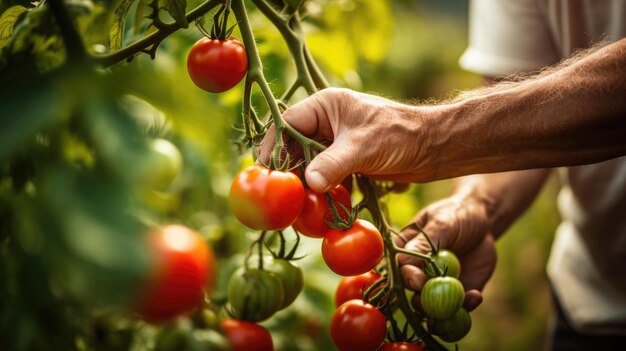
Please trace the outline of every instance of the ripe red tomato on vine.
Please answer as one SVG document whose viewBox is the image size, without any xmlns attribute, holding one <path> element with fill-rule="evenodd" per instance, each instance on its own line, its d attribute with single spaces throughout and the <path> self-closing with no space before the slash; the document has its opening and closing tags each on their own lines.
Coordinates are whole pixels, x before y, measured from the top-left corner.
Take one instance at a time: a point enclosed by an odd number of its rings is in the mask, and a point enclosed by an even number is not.
<svg viewBox="0 0 626 351">
<path fill-rule="evenodd" d="M 215 278 L 216 262 L 212 250 L 201 236 L 192 230 L 182 225 L 168 225 L 156 229 L 148 234 L 148 243 L 156 260 L 156 264 L 138 296 L 136 310 L 145 320 L 154 323 L 160 323 L 190 311 L 201 303 L 205 289 L 212 287 Z"/>
<path fill-rule="evenodd" d="M 305 195 L 304 206 L 301 213 L 293 226 L 298 232 L 307 236 L 317 238 L 323 237 L 331 228 L 327 223 L 333 221 L 332 211 L 325 194 L 316 192 L 310 189 L 305 189 Z M 348 219 L 351 206 L 351 199 L 347 189 L 340 184 L 328 192 L 339 215 L 344 221 Z M 343 205 L 348 211 L 342 208 Z"/>
<path fill-rule="evenodd" d="M 252 229 L 259 230 L 281 230 L 293 224 L 302 210 L 304 203 L 304 188 L 300 179 L 294 173 L 271 170 L 259 165 L 252 165 L 240 172 L 233 181 L 229 195 L 230 208 L 240 222 Z"/>
<path fill-rule="evenodd" d="M 250 322 L 231 318 L 223 320 L 220 324 L 220 326 L 225 333 L 230 343 L 233 351 L 273 351 L 273 344 L 271 336 L 267 329 L 257 324 Z"/>
<path fill-rule="evenodd" d="M 348 276 L 341 279 L 336 289 L 335 296 L 335 305 L 338 307 L 348 300 L 357 299 L 363 299 L 364 292 L 375 282 L 382 276 L 378 273 L 370 270 L 369 272 L 355 276 Z"/>
<path fill-rule="evenodd" d="M 193 82 L 200 88 L 208 92 L 217 93 L 223 92 L 230 89 L 240 82 L 247 73 L 248 65 L 248 61 L 247 54 L 243 45 L 235 37 L 230 37 L 224 40 L 217 38 L 213 39 L 207 37 L 203 37 L 192 46 L 187 58 L 187 66 L 189 75 Z"/>
<path fill-rule="evenodd" d="M 340 275 L 347 276 L 352 276 L 362 274 L 374 269 L 383 256 L 384 250 L 384 244 L 380 233 L 374 225 L 362 219 L 357 219 L 350 228 L 346 230 L 334 229 L 329 230 L 323 239 L 322 248 L 322 254 L 325 262 L 332 271 Z"/>
<path fill-rule="evenodd" d="M 374 306 L 361 300 L 354 299 L 346 302 L 337 309 L 331 321 L 330 331 L 333 341 L 340 351 L 373 351 L 377 349 L 383 341 L 385 337 L 387 328 L 385 316 Z"/>
</svg>

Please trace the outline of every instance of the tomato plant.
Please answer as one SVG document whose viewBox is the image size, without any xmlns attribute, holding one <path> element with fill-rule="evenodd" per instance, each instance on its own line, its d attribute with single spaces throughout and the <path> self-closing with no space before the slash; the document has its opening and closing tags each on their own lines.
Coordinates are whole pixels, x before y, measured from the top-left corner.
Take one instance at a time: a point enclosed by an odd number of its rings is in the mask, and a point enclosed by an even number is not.
<svg viewBox="0 0 626 351">
<path fill-rule="evenodd" d="M 240 222 L 252 229 L 261 230 L 281 230 L 293 224 L 302 210 L 304 203 L 304 188 L 299 178 L 294 173 L 271 170 L 259 165 L 252 165 L 240 172 L 232 183 L 229 196 L 231 210 Z"/>
<path fill-rule="evenodd" d="M 328 231 L 322 242 L 322 254 L 326 263 L 332 271 L 340 275 L 347 276 L 357 275 L 365 273 L 373 269 L 382 258 L 384 251 L 384 244 L 380 233 L 374 225 L 364 220 L 359 219 L 355 221 L 351 227 L 346 230 L 332 229 Z"/>
<path fill-rule="evenodd" d="M 229 318 L 224 320 L 220 323 L 220 327 L 225 333 L 232 346 L 232 351 L 273 351 L 273 342 L 270 334 L 267 329 L 254 323 L 242 320 Z"/>
<path fill-rule="evenodd" d="M 437 319 L 445 319 L 452 318 L 462 306 L 464 299 L 464 287 L 458 279 L 451 277 L 436 277 L 428 280 L 424 285 L 420 295 L 421 306 L 426 314 L 431 317 Z"/>
<path fill-rule="evenodd" d="M 140 289 L 136 310 L 145 320 L 155 323 L 163 322 L 191 310 L 202 302 L 204 288 L 210 288 L 213 284 L 216 266 L 212 250 L 206 243 L 202 237 L 190 229 L 180 225 L 168 225 L 156 229 L 148 234 L 149 245 L 155 258 L 156 263 L 152 273 L 145 285 Z"/>
<path fill-rule="evenodd" d="M 408 342 L 395 341 L 397 342 L 386 342 L 377 350 L 380 351 L 422 351 L 425 349 L 420 345 L 418 345 L 414 343 Z"/>
<path fill-rule="evenodd" d="M 458 278 L 460 274 L 461 266 L 459 261 L 455 254 L 448 250 L 443 249 L 438 251 L 436 255 L 432 256 L 433 261 L 439 268 L 444 275 L 447 276 Z M 435 277 L 437 275 L 431 264 L 426 264 L 425 270 L 426 274 L 430 277 Z"/>
<path fill-rule="evenodd" d="M 277 276 L 282 286 L 284 294 L 283 302 L 280 307 L 280 310 L 290 305 L 301 292 L 304 284 L 304 279 L 302 269 L 292 264 L 288 261 L 284 259 L 269 259 L 265 268 L 267 270 Z"/>
<path fill-rule="evenodd" d="M 382 276 L 373 270 L 368 272 L 360 275 L 343 277 L 336 288 L 335 297 L 335 303 L 337 307 L 349 300 L 356 299 L 363 299 L 364 292 L 375 282 Z"/>
<path fill-rule="evenodd" d="M 267 271 L 251 268 L 246 271 L 242 266 L 229 279 L 227 290 L 227 295 L 233 315 L 238 318 L 254 322 L 262 321 L 270 317 L 283 306 L 284 296 L 283 287 L 281 282 L 277 276 Z"/>
<path fill-rule="evenodd" d="M 462 339 L 466 335 L 468 334 L 471 328 L 471 318 L 469 312 L 462 307 L 451 319 L 439 320 L 436 319 L 429 323 L 430 329 L 432 333 L 438 336 L 443 340 L 447 342 L 456 342 Z"/>
<path fill-rule="evenodd" d="M 175 145 L 165 139 L 158 138 L 151 141 L 149 145 L 149 153 L 145 161 L 146 165 L 142 173 L 144 182 L 150 189 L 160 190 L 167 187 L 176 177 L 180 173 L 182 166 L 182 155 Z"/>
<path fill-rule="evenodd" d="M 330 331 L 333 341 L 340 351 L 359 351 L 376 350 L 384 340 L 386 333 L 386 320 L 383 314 L 372 305 L 361 300 L 354 299 L 346 302 L 340 306 L 332 317 Z"/>
<path fill-rule="evenodd" d="M 248 67 L 248 58 L 244 47 L 235 37 L 230 37 L 224 40 L 203 37 L 196 42 L 192 47 L 187 58 L 187 67 L 189 75 L 193 82 L 200 88 L 208 92 L 217 93 L 223 92 L 235 86 L 246 74 Z"/>
<path fill-rule="evenodd" d="M 321 238 L 331 229 L 326 222 L 332 222 L 333 218 L 331 210 L 325 194 L 319 193 L 307 188 L 305 191 L 305 199 L 302 211 L 298 218 L 293 225 L 294 229 L 305 235 L 316 238 Z M 345 221 L 349 219 L 349 213 L 341 207 L 343 206 L 350 211 L 351 203 L 350 195 L 346 189 L 340 184 L 328 192 L 341 219 Z"/>
</svg>

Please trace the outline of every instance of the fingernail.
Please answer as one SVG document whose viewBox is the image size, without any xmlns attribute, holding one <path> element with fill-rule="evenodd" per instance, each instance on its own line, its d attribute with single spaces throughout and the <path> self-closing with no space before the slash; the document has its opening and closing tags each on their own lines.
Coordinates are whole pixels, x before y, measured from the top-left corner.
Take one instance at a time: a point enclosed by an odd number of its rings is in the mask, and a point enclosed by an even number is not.
<svg viewBox="0 0 626 351">
<path fill-rule="evenodd" d="M 322 174 L 317 171 L 313 170 L 314 171 L 308 171 L 306 175 L 306 179 L 309 186 L 309 187 L 317 189 L 321 192 L 326 192 L 327 190 L 328 183 L 326 179 Z"/>
</svg>

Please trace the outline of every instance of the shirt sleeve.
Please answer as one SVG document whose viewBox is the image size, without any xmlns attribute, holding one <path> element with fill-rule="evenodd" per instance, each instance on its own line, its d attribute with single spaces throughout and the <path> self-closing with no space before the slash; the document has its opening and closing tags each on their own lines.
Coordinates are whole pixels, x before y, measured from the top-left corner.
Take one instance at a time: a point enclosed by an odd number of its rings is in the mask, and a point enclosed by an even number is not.
<svg viewBox="0 0 626 351">
<path fill-rule="evenodd" d="M 460 66 L 466 70 L 486 76 L 493 77 L 536 70 L 559 61 L 554 47 L 545 15 L 541 12 L 537 0 L 470 0 L 469 37 L 469 46 L 459 60 Z"/>
</svg>

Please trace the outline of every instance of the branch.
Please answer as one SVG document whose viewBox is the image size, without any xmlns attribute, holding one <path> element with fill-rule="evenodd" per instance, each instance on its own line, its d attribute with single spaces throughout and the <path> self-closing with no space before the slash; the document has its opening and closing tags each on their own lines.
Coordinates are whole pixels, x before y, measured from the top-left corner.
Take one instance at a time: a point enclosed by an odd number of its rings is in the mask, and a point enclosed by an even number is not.
<svg viewBox="0 0 626 351">
<path fill-rule="evenodd" d="M 175 23 L 171 23 L 163 26 L 158 30 L 135 42 L 113 53 L 105 55 L 97 55 L 92 58 L 98 64 L 104 67 L 108 67 L 134 56 L 138 53 L 147 51 L 152 53 L 156 51 L 156 46 L 148 51 L 149 46 L 157 45 L 170 35 L 183 27 Z M 222 4 L 226 0 L 207 0 L 186 14 L 187 22 L 192 22 L 209 12 L 218 5 Z M 61 0 L 52 0 L 56 2 Z"/>
</svg>

